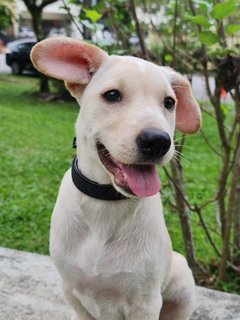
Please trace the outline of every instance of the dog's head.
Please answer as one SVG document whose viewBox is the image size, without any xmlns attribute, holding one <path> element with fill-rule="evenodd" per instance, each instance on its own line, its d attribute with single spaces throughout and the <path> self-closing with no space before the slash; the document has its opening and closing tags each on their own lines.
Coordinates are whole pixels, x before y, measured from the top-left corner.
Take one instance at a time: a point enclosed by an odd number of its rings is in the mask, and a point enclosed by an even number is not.
<svg viewBox="0 0 240 320">
<path fill-rule="evenodd" d="M 68 38 L 51 38 L 38 43 L 32 50 L 31 57 L 34 65 L 40 72 L 55 78 L 64 80 L 69 91 L 78 101 L 81 106 L 81 111 L 77 123 L 77 144 L 84 144 L 86 150 L 90 147 L 101 168 L 109 177 L 117 189 L 124 194 L 132 194 L 139 197 L 150 196 L 158 192 L 160 188 L 160 182 L 154 165 L 169 162 L 174 154 L 174 145 L 173 138 L 175 129 L 187 134 L 196 132 L 201 126 L 201 116 L 199 107 L 193 96 L 189 82 L 181 75 L 170 68 L 160 67 L 150 62 L 137 58 L 125 56 L 110 56 L 105 52 L 97 47 L 86 43 Z"/>
</svg>

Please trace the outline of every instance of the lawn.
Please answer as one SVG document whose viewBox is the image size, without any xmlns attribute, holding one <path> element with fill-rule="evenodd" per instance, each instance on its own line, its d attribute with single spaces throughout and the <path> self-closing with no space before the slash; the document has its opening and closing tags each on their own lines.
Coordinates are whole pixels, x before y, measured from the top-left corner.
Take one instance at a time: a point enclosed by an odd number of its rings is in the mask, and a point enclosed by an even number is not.
<svg viewBox="0 0 240 320">
<path fill-rule="evenodd" d="M 48 243 L 50 218 L 62 176 L 70 164 L 74 150 L 70 147 L 74 133 L 74 124 L 78 110 L 77 103 L 70 103 L 42 102 L 32 95 L 37 91 L 37 80 L 29 77 L 17 77 L 0 75 L 1 96 L 0 103 L 0 151 L 1 155 L 0 172 L 0 246 L 48 254 Z M 215 194 L 215 186 L 220 164 L 216 156 L 210 152 L 200 134 L 196 134 L 187 138 L 183 159 L 184 171 L 186 175 L 188 198 L 193 204 L 204 201 Z M 172 240 L 174 249 L 184 253 L 183 245 L 178 216 L 167 204 L 167 200 L 172 197 L 162 169 L 158 169 L 163 183 L 162 194 L 165 210 L 165 217 Z M 199 224 L 197 217 L 193 214 L 191 218 L 198 260 L 207 262 L 214 257 L 214 253 L 209 244 Z M 219 241 L 215 219 L 215 210 L 212 205 L 204 211 L 204 218 L 213 231 L 212 235 L 218 245 Z M 213 120 L 205 115 L 204 120 L 204 132 L 209 136 L 212 143 L 217 144 L 217 136 Z"/>
<path fill-rule="evenodd" d="M 0 246 L 48 254 L 48 239 L 50 218 L 60 181 L 65 170 L 69 167 L 74 151 L 71 147 L 72 139 L 74 135 L 74 124 L 78 110 L 76 103 L 49 103 L 38 100 L 32 94 L 37 88 L 37 80 L 29 77 L 1 76 L 0 77 L 1 98 L 0 103 L 0 152 L 1 156 L 0 167 Z"/>
</svg>

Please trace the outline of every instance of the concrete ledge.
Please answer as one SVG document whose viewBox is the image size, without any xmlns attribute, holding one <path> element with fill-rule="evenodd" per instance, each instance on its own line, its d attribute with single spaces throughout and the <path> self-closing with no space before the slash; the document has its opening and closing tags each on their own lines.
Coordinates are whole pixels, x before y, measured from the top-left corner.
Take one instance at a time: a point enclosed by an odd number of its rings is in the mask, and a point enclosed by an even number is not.
<svg viewBox="0 0 240 320">
<path fill-rule="evenodd" d="M 59 276 L 51 262 L 49 257 L 35 254 L 8 249 L 0 248 L 0 320 L 70 320 L 72 313 L 71 309 L 67 304 L 64 299 L 61 288 L 61 281 Z M 240 296 L 220 292 L 197 287 L 198 301 L 198 306 L 191 320 L 240 320 Z"/>
</svg>

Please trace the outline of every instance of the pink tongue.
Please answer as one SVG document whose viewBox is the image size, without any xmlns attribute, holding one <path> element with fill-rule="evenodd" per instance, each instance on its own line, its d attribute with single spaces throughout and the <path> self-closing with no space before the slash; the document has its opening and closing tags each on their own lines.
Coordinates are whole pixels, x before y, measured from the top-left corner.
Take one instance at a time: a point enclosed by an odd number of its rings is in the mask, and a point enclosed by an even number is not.
<svg viewBox="0 0 240 320">
<path fill-rule="evenodd" d="M 134 194 L 140 197 L 146 197 L 154 195 L 160 190 L 160 180 L 155 166 L 151 165 L 141 166 L 136 166 L 122 165 L 121 171 L 122 171 L 124 177 L 124 181 L 132 192 Z"/>
</svg>

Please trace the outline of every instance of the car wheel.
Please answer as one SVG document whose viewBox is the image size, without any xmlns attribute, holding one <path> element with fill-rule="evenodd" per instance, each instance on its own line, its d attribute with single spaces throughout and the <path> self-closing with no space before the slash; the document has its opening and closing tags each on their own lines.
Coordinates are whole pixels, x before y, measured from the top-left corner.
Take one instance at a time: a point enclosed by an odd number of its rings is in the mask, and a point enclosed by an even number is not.
<svg viewBox="0 0 240 320">
<path fill-rule="evenodd" d="M 14 61 L 14 63 L 13 61 L 11 65 L 12 73 L 12 74 L 16 75 L 20 75 L 22 72 L 21 68 L 18 62 Z"/>
</svg>

